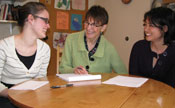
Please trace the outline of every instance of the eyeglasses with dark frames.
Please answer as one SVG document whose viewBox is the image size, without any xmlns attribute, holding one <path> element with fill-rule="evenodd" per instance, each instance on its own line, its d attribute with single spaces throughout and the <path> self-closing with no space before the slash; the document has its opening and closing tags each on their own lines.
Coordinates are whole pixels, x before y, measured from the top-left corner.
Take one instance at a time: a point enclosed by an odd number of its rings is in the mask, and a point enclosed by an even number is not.
<svg viewBox="0 0 175 108">
<path fill-rule="evenodd" d="M 49 24 L 49 19 L 47 18 L 42 17 L 35 15 L 33 15 L 33 16 L 42 20 L 47 24 Z"/>
<path fill-rule="evenodd" d="M 97 27 L 104 26 L 99 24 L 93 23 L 89 23 L 88 21 L 84 21 L 85 26 L 89 26 L 90 25 L 92 27 Z"/>
</svg>

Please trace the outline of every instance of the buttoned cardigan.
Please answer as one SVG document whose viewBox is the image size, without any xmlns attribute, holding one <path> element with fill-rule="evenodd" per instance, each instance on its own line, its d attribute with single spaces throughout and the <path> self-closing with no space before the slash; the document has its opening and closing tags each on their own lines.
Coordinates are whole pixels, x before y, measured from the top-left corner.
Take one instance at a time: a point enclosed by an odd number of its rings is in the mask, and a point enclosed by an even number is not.
<svg viewBox="0 0 175 108">
<path fill-rule="evenodd" d="M 162 53 L 158 55 L 159 56 L 157 62 L 153 68 L 153 58 L 156 57 L 157 57 L 157 54 L 151 50 L 150 43 L 150 42 L 145 40 L 141 40 L 137 42 L 136 42 L 133 47 L 132 50 L 130 57 L 129 69 L 129 73 L 133 75 L 136 75 L 145 77 L 154 79 L 165 83 L 173 87 L 175 87 L 175 45 L 174 43 L 168 46 L 168 48 Z"/>
<path fill-rule="evenodd" d="M 8 84 L 17 84 L 27 80 L 29 80 L 33 78 L 43 77 L 46 76 L 47 72 L 47 68 L 50 60 L 50 49 L 48 45 L 44 42 L 38 39 L 37 40 L 37 50 L 35 59 L 32 65 L 29 70 L 22 62 L 21 62 L 16 53 L 15 48 L 14 36 L 10 36 L 10 37 L 0 40 L 0 81 L 1 81 Z M 1 91 L 7 87 L 1 83 L 0 84 L 0 91 Z"/>
<path fill-rule="evenodd" d="M 81 65 L 82 66 L 87 69 L 88 66 L 88 71 L 92 73 L 97 72 L 105 73 L 109 73 L 113 70 L 118 73 L 121 74 L 126 74 L 127 72 L 126 68 L 121 59 L 119 55 L 112 44 L 103 37 L 105 36 L 102 35 L 97 49 L 94 55 L 90 56 L 95 60 L 89 60 L 88 53 L 88 52 L 85 47 L 84 38 L 85 31 L 82 31 L 81 32 L 73 33 L 68 36 L 66 40 L 64 48 L 60 66 L 59 67 L 59 71 L 62 73 L 72 73 L 74 72 L 74 68 Z"/>
</svg>

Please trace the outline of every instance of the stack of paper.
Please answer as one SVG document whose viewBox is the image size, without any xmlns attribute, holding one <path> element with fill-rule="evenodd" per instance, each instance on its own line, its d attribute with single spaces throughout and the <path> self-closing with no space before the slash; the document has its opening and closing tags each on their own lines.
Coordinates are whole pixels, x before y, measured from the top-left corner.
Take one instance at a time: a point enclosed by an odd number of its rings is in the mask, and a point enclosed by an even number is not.
<svg viewBox="0 0 175 108">
<path fill-rule="evenodd" d="M 140 78 L 136 77 L 138 78 L 134 77 L 122 76 L 117 76 L 101 83 L 108 84 L 112 84 L 121 86 L 134 87 L 139 87 L 143 84 L 149 79 L 147 78 Z"/>
<path fill-rule="evenodd" d="M 97 75 L 85 74 L 56 74 L 57 76 L 64 80 L 69 82 L 74 81 L 81 81 L 90 80 L 94 80 L 101 79 L 101 75 Z"/>
<path fill-rule="evenodd" d="M 73 84 L 73 86 L 81 86 L 94 85 L 100 85 L 101 84 L 101 80 L 90 80 L 88 81 L 77 81 L 67 83 L 69 84 Z"/>
</svg>

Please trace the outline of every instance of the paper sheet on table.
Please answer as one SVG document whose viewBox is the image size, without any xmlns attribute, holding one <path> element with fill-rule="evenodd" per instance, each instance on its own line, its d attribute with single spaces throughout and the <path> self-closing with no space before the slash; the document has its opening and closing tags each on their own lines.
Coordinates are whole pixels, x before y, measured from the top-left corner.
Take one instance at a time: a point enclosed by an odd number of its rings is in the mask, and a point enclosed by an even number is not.
<svg viewBox="0 0 175 108">
<path fill-rule="evenodd" d="M 18 90 L 34 90 L 41 87 L 42 86 L 46 85 L 47 83 L 48 85 L 48 81 L 29 81 L 25 82 L 16 86 L 15 86 L 9 89 Z"/>
<path fill-rule="evenodd" d="M 139 87 L 143 84 L 149 79 L 147 78 L 140 78 L 136 77 L 138 78 L 134 77 L 122 76 L 117 76 L 101 83 L 108 84 L 112 84 L 121 86 L 134 87 Z"/>
</svg>

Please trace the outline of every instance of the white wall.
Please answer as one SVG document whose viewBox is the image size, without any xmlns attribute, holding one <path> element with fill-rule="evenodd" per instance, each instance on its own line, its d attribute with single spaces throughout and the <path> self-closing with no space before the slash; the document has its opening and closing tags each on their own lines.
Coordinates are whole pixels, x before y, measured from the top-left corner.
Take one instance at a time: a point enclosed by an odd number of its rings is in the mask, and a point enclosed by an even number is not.
<svg viewBox="0 0 175 108">
<path fill-rule="evenodd" d="M 11 35 L 18 34 L 19 33 L 19 29 L 18 26 L 14 26 L 17 24 L 13 24 L 13 25 L 10 23 L 1 23 L 0 21 L 0 39 L 7 37 Z"/>
<path fill-rule="evenodd" d="M 109 22 L 107 30 L 105 34 L 105 36 L 116 48 L 118 52 L 125 64 L 128 69 L 128 64 L 129 60 L 130 52 L 133 45 L 137 40 L 143 39 L 143 19 L 144 13 L 150 9 L 152 0 L 132 0 L 131 3 L 127 4 L 124 4 L 120 1 L 122 0 L 95 0 L 95 4 L 101 5 L 101 6 L 105 7 L 108 12 L 109 16 Z M 125 37 L 127 36 L 129 37 L 129 41 L 125 41 Z"/>
</svg>

